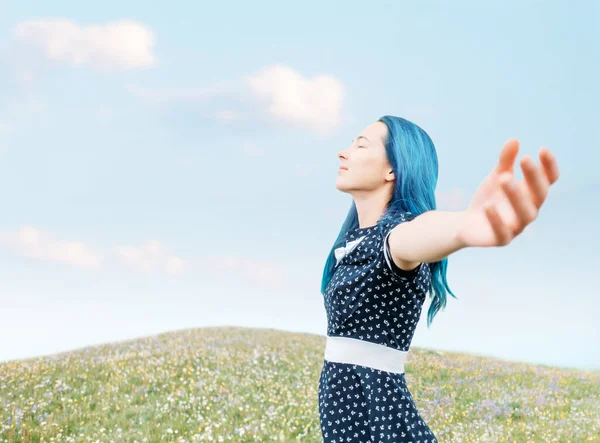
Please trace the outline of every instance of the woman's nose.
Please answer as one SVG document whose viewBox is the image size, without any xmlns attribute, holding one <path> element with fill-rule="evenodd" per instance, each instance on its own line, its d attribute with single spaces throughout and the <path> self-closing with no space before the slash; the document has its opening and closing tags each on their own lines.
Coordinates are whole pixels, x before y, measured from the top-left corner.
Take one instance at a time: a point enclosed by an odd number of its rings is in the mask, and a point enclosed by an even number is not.
<svg viewBox="0 0 600 443">
<path fill-rule="evenodd" d="M 348 158 L 348 151 L 353 148 L 353 144 L 351 144 L 351 145 L 344 149 L 338 152 L 338 159 L 342 160 L 347 160 Z M 353 142 L 354 144 L 354 141 Z"/>
</svg>

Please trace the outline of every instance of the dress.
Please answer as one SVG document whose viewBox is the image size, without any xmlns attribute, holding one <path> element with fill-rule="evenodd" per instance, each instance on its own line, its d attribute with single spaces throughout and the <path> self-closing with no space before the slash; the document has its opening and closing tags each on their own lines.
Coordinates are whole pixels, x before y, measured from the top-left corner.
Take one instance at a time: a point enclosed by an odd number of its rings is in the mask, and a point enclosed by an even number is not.
<svg viewBox="0 0 600 443">
<path fill-rule="evenodd" d="M 324 304 L 327 316 L 327 337 L 346 337 L 365 341 L 408 352 L 431 281 L 430 266 L 424 262 L 412 271 L 403 271 L 394 264 L 389 255 L 387 237 L 393 227 L 402 222 L 414 218 L 413 214 L 405 212 L 396 216 L 390 221 L 381 224 L 381 232 L 378 225 L 350 230 L 346 234 L 346 248 L 340 251 L 334 274 L 325 291 Z M 420 415 L 406 384 L 404 372 L 390 372 L 358 364 L 333 362 L 325 359 L 320 375 L 318 399 L 321 430 L 324 443 L 343 442 L 365 442 L 438 443 L 437 439 Z"/>
</svg>

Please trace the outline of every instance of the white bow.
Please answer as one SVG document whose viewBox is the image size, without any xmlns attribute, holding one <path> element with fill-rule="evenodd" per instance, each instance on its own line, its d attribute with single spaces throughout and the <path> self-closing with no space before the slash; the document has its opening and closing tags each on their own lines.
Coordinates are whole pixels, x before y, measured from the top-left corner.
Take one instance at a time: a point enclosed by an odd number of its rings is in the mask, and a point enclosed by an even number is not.
<svg viewBox="0 0 600 443">
<path fill-rule="evenodd" d="M 363 236 L 355 240 L 348 242 L 347 243 L 345 247 L 341 247 L 337 248 L 334 250 L 335 256 L 337 260 L 336 266 L 338 265 L 341 259 L 352 251 L 365 237 L 366 236 Z"/>
</svg>

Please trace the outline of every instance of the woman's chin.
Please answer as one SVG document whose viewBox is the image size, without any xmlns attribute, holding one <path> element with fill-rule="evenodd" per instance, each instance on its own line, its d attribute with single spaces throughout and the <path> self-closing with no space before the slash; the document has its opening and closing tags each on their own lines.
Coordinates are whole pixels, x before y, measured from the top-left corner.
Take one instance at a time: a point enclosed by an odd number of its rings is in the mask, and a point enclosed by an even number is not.
<svg viewBox="0 0 600 443">
<path fill-rule="evenodd" d="M 348 188 L 344 182 L 343 180 L 338 179 L 336 182 L 336 187 L 339 191 L 344 192 L 348 192 Z"/>
</svg>

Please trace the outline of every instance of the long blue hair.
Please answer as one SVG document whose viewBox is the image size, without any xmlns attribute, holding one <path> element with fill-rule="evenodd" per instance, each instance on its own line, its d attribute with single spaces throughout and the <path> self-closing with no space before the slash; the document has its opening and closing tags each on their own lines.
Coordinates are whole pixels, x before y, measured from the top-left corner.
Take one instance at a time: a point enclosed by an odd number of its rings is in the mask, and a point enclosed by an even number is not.
<svg viewBox="0 0 600 443">
<path fill-rule="evenodd" d="M 435 190 L 438 178 L 438 162 L 437 155 L 433 142 L 427 133 L 417 125 L 403 118 L 385 115 L 378 120 L 387 126 L 388 132 L 385 142 L 386 155 L 395 175 L 393 194 L 378 224 L 380 230 L 383 223 L 394 218 L 395 214 L 409 212 L 415 217 L 427 211 L 436 210 Z M 428 292 L 432 301 L 427 316 L 427 326 L 429 327 L 438 311 L 445 308 L 447 300 L 447 293 L 457 298 L 450 289 L 446 278 L 448 259 L 447 257 L 439 261 L 429 263 L 431 274 L 431 284 Z M 344 244 L 346 231 L 359 228 L 357 209 L 354 200 L 325 263 L 320 290 L 324 294 L 327 286 L 333 275 L 336 261 L 334 250 Z"/>
</svg>

